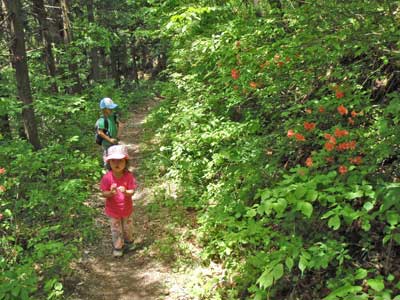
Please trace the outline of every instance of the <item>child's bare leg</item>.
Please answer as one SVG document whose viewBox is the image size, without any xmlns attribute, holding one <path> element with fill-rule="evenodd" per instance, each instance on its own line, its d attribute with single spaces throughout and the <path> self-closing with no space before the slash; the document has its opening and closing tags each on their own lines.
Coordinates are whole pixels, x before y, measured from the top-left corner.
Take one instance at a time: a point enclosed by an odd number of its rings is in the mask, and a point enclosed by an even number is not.
<svg viewBox="0 0 400 300">
<path fill-rule="evenodd" d="M 122 249 L 123 245 L 124 245 L 123 232 L 122 223 L 122 219 L 110 218 L 111 231 L 113 247 L 116 249 Z"/>
<path fill-rule="evenodd" d="M 130 217 L 124 218 L 123 217 L 122 222 L 123 230 L 124 240 L 128 242 L 133 242 L 133 224 L 131 216 Z"/>
</svg>

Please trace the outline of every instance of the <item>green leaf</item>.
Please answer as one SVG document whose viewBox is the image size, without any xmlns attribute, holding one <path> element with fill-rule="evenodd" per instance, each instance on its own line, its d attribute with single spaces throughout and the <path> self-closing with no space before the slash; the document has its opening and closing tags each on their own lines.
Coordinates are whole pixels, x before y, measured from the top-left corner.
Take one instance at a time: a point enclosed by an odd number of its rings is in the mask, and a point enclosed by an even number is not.
<svg viewBox="0 0 400 300">
<path fill-rule="evenodd" d="M 287 201 L 283 198 L 279 198 L 275 204 L 274 203 L 273 208 L 278 214 L 282 214 L 285 210 L 287 206 Z"/>
<path fill-rule="evenodd" d="M 393 233 L 393 239 L 399 246 L 400 244 L 400 234 L 399 233 L 395 233 L 394 235 Z"/>
<path fill-rule="evenodd" d="M 305 194 L 308 191 L 302 186 L 298 186 L 296 190 L 295 191 L 295 195 L 297 199 L 301 199 Z"/>
<path fill-rule="evenodd" d="M 303 273 L 306 268 L 308 264 L 308 260 L 305 258 L 306 257 L 302 255 L 300 258 L 298 266 L 302 273 Z"/>
<path fill-rule="evenodd" d="M 361 226 L 364 231 L 369 231 L 371 229 L 371 225 L 369 221 L 370 220 L 367 220 L 363 219 L 362 222 Z"/>
<path fill-rule="evenodd" d="M 336 216 L 331 217 L 328 222 L 328 226 L 332 228 L 334 230 L 335 230 L 339 229 L 341 224 L 340 217 L 338 215 L 334 215 Z"/>
<path fill-rule="evenodd" d="M 386 213 L 387 221 L 391 226 L 394 226 L 398 224 L 399 220 L 399 214 L 397 212 L 393 211 L 389 211 Z"/>
<path fill-rule="evenodd" d="M 283 264 L 279 263 L 281 264 L 276 265 L 273 270 L 272 273 L 275 282 L 280 279 L 283 275 L 284 273 L 283 268 Z"/>
<path fill-rule="evenodd" d="M 305 199 L 310 202 L 314 202 L 318 197 L 318 192 L 314 190 L 310 190 L 308 191 L 307 192 L 306 197 Z"/>
<path fill-rule="evenodd" d="M 355 277 L 354 278 L 358 280 L 360 279 L 364 279 L 368 274 L 368 271 L 362 268 L 361 268 L 357 269 L 357 270 L 355 274 Z"/>
<path fill-rule="evenodd" d="M 262 288 L 267 288 L 273 284 L 273 277 L 271 271 L 271 269 L 267 268 L 258 279 L 257 282 L 260 286 Z"/>
<path fill-rule="evenodd" d="M 257 212 L 255 209 L 250 209 L 248 210 L 247 211 L 246 216 L 250 218 L 254 218 L 252 217 L 256 216 Z"/>
<path fill-rule="evenodd" d="M 306 217 L 310 218 L 312 214 L 313 210 L 313 207 L 311 203 L 302 201 L 298 203 L 298 208 Z"/>
<path fill-rule="evenodd" d="M 374 290 L 378 292 L 382 291 L 385 288 L 383 279 L 381 278 L 377 278 L 373 279 L 368 279 L 367 282 L 370 287 Z"/>
<path fill-rule="evenodd" d="M 293 267 L 294 263 L 294 262 L 292 258 L 291 257 L 287 257 L 285 261 L 285 264 L 286 266 L 289 270 L 290 272 Z"/>
<path fill-rule="evenodd" d="M 363 207 L 366 211 L 370 211 L 374 206 L 373 203 L 369 202 L 365 202 L 367 203 L 364 203 Z"/>
<path fill-rule="evenodd" d="M 352 200 L 353 199 L 359 198 L 363 196 L 363 191 L 359 190 L 361 191 L 349 192 L 345 194 L 346 199 Z"/>
</svg>

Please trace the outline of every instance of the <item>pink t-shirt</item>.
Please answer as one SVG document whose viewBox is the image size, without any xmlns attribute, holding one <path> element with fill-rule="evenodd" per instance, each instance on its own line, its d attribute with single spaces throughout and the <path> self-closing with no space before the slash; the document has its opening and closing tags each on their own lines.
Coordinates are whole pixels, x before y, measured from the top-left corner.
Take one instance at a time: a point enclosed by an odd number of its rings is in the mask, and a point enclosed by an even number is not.
<svg viewBox="0 0 400 300">
<path fill-rule="evenodd" d="M 127 217 L 130 216 L 133 210 L 132 197 L 128 196 L 121 192 L 117 188 L 117 193 L 113 196 L 109 198 L 106 198 L 105 210 L 105 214 L 110 217 L 115 218 Z M 113 175 L 112 171 L 108 171 L 102 178 L 100 184 L 100 189 L 103 191 L 108 191 L 111 189 L 111 185 L 115 183 L 117 187 L 124 186 L 128 190 L 136 189 L 137 185 L 135 177 L 130 172 L 126 171 L 121 178 L 117 178 Z"/>
</svg>

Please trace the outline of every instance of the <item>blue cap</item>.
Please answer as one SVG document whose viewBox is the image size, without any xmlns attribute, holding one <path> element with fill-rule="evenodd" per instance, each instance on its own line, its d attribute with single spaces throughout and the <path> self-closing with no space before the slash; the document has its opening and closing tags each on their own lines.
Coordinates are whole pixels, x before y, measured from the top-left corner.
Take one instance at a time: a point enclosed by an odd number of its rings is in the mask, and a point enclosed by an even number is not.
<svg viewBox="0 0 400 300">
<path fill-rule="evenodd" d="M 100 109 L 113 109 L 117 107 L 118 105 L 113 102 L 111 98 L 104 98 L 100 100 Z"/>
</svg>

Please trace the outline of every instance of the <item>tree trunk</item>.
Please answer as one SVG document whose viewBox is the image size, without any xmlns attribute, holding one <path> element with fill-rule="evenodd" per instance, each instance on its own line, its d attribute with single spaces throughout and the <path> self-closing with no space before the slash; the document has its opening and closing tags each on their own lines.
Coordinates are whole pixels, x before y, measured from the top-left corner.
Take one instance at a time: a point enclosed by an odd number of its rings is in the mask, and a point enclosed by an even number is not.
<svg viewBox="0 0 400 300">
<path fill-rule="evenodd" d="M 49 25 L 47 19 L 47 14 L 45 9 L 43 0 L 33 0 L 33 10 L 37 17 L 38 22 L 40 27 L 40 32 L 42 40 L 44 47 L 44 59 L 46 66 L 48 74 L 52 78 L 51 86 L 51 90 L 53 93 L 57 93 L 58 89 L 57 85 L 55 81 L 56 75 L 56 67 L 52 49 L 52 45 L 49 32 Z"/>
<path fill-rule="evenodd" d="M 137 61 L 136 48 L 135 44 L 135 40 L 133 40 L 133 41 L 130 48 L 131 50 L 131 57 L 132 61 L 131 70 L 129 77 L 133 80 L 138 84 L 139 82 L 138 76 Z"/>
<path fill-rule="evenodd" d="M 0 39 L 4 39 L 6 41 L 12 41 L 11 32 L 11 21 L 8 15 L 5 1 L 0 1 L 0 18 L 2 26 L 0 33 Z M 1 116 L 0 125 L 1 134 L 6 138 L 12 138 L 12 133 L 11 126 L 9 121 L 10 119 L 8 113 L 4 112 L 5 114 Z M 27 137 L 25 133 L 23 122 L 22 121 L 17 123 L 18 126 L 17 131 L 21 138 L 27 140 Z M 10 58 L 14 55 L 12 55 L 11 47 L 8 48 Z M 10 66 L 13 66 L 11 60 L 10 60 Z M 9 96 L 7 93 L 5 97 Z M 0 81 L 1 79 L 1 73 L 0 75 Z"/>
<path fill-rule="evenodd" d="M 98 51 L 97 47 L 94 47 L 90 49 L 91 69 L 89 77 L 90 80 L 96 81 L 100 78 L 99 63 Z M 93 0 L 87 0 L 87 7 L 88 19 L 89 23 L 93 24 L 95 23 L 93 5 Z"/>
<path fill-rule="evenodd" d="M 49 27 L 49 34 L 51 39 L 56 45 L 60 45 L 62 42 L 62 20 L 60 10 L 60 5 L 58 0 L 46 0 L 49 5 L 48 11 L 49 21 L 48 23 Z"/>
<path fill-rule="evenodd" d="M 72 35 L 72 29 L 69 17 L 69 12 L 67 0 L 60 0 L 61 11 L 63 22 L 63 37 L 65 46 L 68 47 L 72 41 L 73 40 Z M 77 64 L 73 62 L 69 63 L 69 69 L 71 74 L 74 81 L 71 92 L 74 93 L 78 93 L 82 91 L 82 87 L 79 76 L 78 71 Z M 72 56 L 71 58 L 72 60 L 74 55 L 75 49 L 71 49 Z"/>
<path fill-rule="evenodd" d="M 26 53 L 24 31 L 21 20 L 21 8 L 19 0 L 2 0 L 10 19 L 10 27 L 12 39 L 12 43 L 10 45 L 12 56 L 11 58 L 13 67 L 14 67 L 16 76 L 16 83 L 18 92 L 18 96 L 23 103 L 22 115 L 25 132 L 29 142 L 31 143 L 36 150 L 41 148 L 37 130 L 33 106 L 33 102 L 30 85 Z"/>
<path fill-rule="evenodd" d="M 117 46 L 113 46 L 111 49 L 110 57 L 111 63 L 111 67 L 112 77 L 114 78 L 115 84 L 118 88 L 120 86 L 121 82 L 119 72 L 118 50 L 118 48 Z"/>
</svg>

